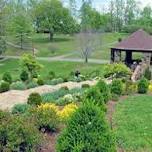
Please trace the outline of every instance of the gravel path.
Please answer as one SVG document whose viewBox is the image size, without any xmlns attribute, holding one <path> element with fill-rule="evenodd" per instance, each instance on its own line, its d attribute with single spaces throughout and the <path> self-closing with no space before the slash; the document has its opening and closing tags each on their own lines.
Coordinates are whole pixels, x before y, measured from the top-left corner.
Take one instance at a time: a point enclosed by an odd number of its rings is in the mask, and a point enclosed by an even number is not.
<svg viewBox="0 0 152 152">
<path fill-rule="evenodd" d="M 55 91 L 61 88 L 62 87 L 66 86 L 70 89 L 76 88 L 80 88 L 82 85 L 83 84 L 89 84 L 91 86 L 96 84 L 98 82 L 96 81 L 85 81 L 83 82 L 78 83 L 76 82 L 68 82 L 60 84 L 54 86 L 48 85 L 41 86 L 39 87 L 26 90 L 23 91 L 13 90 L 3 93 L 0 94 L 0 109 L 5 110 L 9 110 L 16 104 L 20 104 L 18 103 L 22 104 L 27 102 L 27 99 L 30 94 L 34 92 L 40 93 L 41 94 L 46 93 L 50 93 Z"/>
</svg>

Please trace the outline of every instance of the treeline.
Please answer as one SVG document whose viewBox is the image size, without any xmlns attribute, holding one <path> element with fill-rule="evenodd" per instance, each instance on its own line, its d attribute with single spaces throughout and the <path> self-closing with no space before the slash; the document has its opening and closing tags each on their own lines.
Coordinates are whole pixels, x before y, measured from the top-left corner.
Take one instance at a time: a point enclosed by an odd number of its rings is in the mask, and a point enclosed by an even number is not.
<svg viewBox="0 0 152 152">
<path fill-rule="evenodd" d="M 99 12 L 92 7 L 93 0 L 81 0 L 81 4 L 77 5 L 78 0 L 69 0 L 69 7 L 65 7 L 61 0 L 25 0 L 27 1 L 19 0 L 0 0 L 0 36 L 9 35 L 15 35 L 19 37 L 20 41 L 23 41 L 25 36 L 34 32 L 44 32 L 49 33 L 49 39 L 52 40 L 55 33 L 73 34 L 83 30 L 84 31 L 89 29 L 94 30 L 98 30 L 108 32 L 133 32 L 139 28 L 143 28 L 147 30 L 152 34 L 152 9 L 149 5 L 142 9 L 140 5 L 137 1 L 133 0 L 110 0 L 108 6 L 107 11 Z"/>
</svg>

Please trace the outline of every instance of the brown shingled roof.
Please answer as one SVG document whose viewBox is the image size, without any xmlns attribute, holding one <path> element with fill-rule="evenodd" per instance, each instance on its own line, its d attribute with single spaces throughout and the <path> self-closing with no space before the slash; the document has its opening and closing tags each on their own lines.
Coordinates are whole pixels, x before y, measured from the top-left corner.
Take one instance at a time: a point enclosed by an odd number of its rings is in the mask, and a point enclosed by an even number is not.
<svg viewBox="0 0 152 152">
<path fill-rule="evenodd" d="M 152 51 L 152 36 L 145 32 L 145 31 L 141 29 L 137 31 L 132 34 L 127 38 L 118 43 L 113 49 L 127 50 L 134 51 Z"/>
</svg>

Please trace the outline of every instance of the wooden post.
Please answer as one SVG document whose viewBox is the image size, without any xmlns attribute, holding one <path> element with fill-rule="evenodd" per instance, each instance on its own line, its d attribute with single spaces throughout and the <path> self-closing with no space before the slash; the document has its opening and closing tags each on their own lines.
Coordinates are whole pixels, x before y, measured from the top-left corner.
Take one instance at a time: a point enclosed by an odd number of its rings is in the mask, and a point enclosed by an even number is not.
<svg viewBox="0 0 152 152">
<path fill-rule="evenodd" d="M 111 51 L 111 63 L 115 62 L 115 53 L 113 52 L 115 52 L 112 48 Z"/>
<path fill-rule="evenodd" d="M 126 56 L 125 61 L 127 65 L 133 64 L 132 63 L 132 52 L 130 51 L 126 51 Z"/>
</svg>

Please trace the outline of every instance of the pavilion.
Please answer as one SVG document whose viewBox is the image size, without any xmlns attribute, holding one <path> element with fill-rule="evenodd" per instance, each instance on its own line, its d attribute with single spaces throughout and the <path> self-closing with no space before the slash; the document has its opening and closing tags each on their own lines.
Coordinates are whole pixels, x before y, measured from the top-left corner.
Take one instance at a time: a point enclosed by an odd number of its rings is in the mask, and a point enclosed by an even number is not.
<svg viewBox="0 0 152 152">
<path fill-rule="evenodd" d="M 132 54 L 135 52 L 138 52 L 143 54 L 143 60 L 148 64 L 150 64 L 152 60 L 152 36 L 145 32 L 144 30 L 140 29 L 132 34 L 127 38 L 119 42 L 115 47 L 111 48 L 111 62 L 121 62 L 122 60 L 122 52 L 125 52 L 125 57 L 124 61 L 126 65 L 130 66 L 135 60 L 131 59 L 133 58 Z"/>
</svg>

